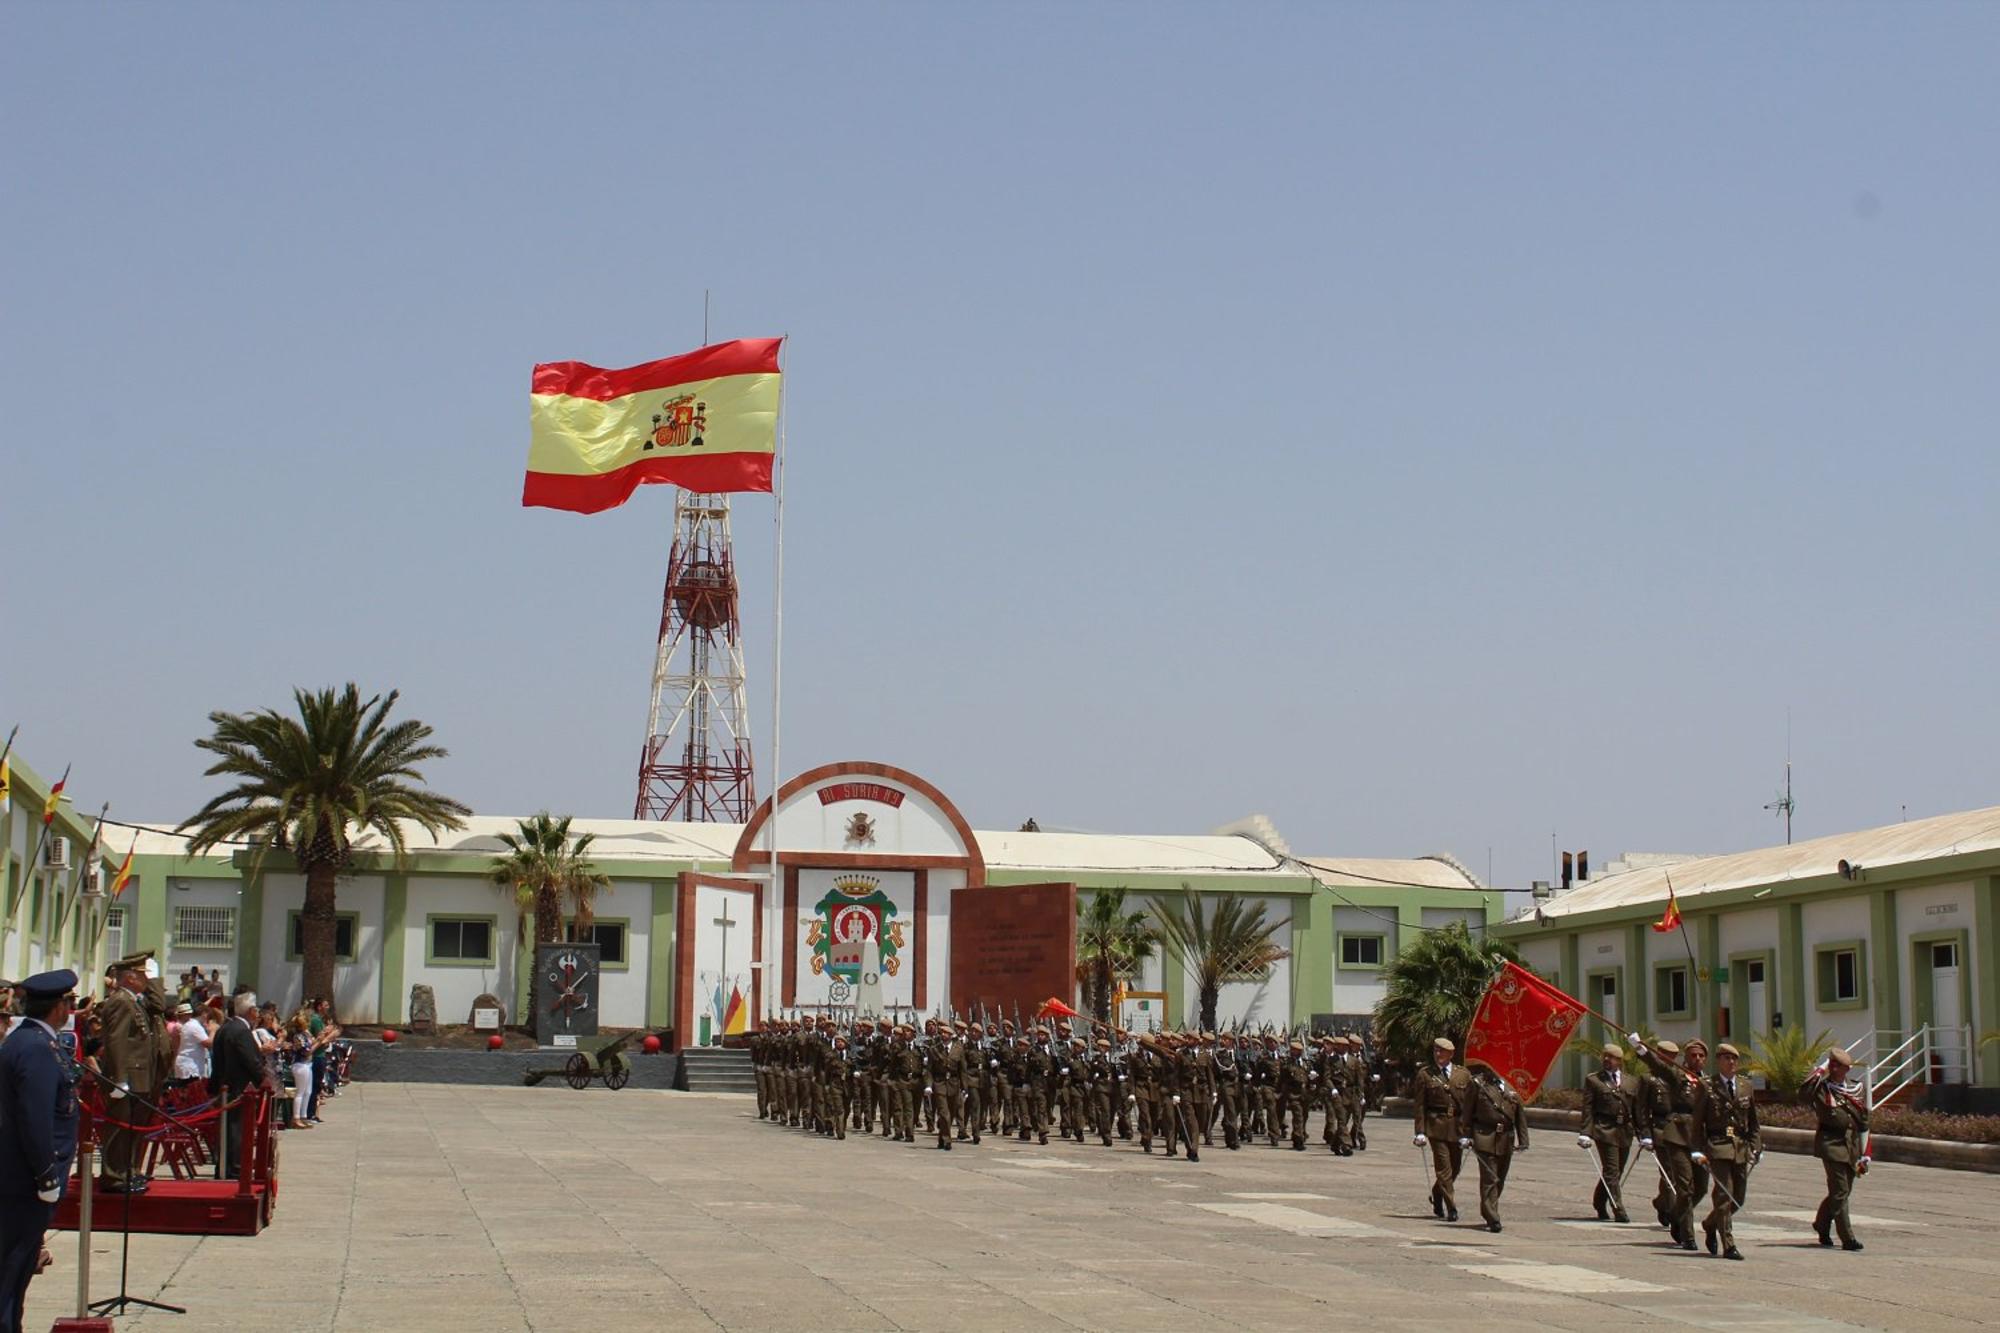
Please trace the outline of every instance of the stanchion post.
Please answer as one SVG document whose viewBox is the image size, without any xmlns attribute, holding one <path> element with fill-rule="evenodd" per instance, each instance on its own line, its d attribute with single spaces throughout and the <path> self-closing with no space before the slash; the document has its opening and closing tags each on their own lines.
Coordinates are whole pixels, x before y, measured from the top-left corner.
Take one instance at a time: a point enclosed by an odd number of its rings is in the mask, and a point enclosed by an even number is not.
<svg viewBox="0 0 2000 1333">
<path fill-rule="evenodd" d="M 94 1170 L 93 1149 L 87 1142 L 81 1146 L 79 1158 L 79 1189 L 77 1318 L 81 1320 L 89 1317 L 89 1286 Z"/>
</svg>

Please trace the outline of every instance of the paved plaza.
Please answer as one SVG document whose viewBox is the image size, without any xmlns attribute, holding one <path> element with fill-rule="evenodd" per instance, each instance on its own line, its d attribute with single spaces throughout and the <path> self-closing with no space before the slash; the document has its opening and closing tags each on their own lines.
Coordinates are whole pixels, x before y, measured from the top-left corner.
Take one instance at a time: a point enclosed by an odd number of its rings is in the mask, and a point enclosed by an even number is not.
<svg viewBox="0 0 2000 1333">
<path fill-rule="evenodd" d="M 1806 1227 L 1822 1181 L 1817 1161 L 1773 1153 L 1754 1175 L 1741 1264 L 1668 1250 L 1657 1228 L 1590 1221 L 1588 1159 L 1567 1133 L 1537 1132 L 1509 1187 L 1504 1234 L 1432 1220 L 1407 1122 L 1370 1121 L 1372 1149 L 1351 1159 L 1265 1147 L 1205 1152 L 1198 1166 L 1118 1147 L 994 1143 L 945 1153 L 876 1139 L 832 1143 L 761 1123 L 746 1096 L 359 1083 L 331 1104 L 324 1129 L 283 1136 L 277 1223 L 258 1239 L 134 1238 L 133 1293 L 189 1306 L 186 1317 L 137 1312 L 123 1324 L 209 1330 L 336 1330 L 1041 1329 L 1159 1330 L 1460 1327 L 1943 1328 L 2000 1324 L 2000 1177 L 1888 1165 L 1859 1183 L 1855 1208 L 1865 1254 L 1820 1250 Z M 33 1285 L 28 1328 L 74 1311 L 74 1236 L 62 1235 L 56 1268 Z M 94 1296 L 116 1290 L 116 1237 L 97 1237 Z M 1645 1159 L 1631 1178 L 1637 1203 L 1651 1195 Z"/>
</svg>

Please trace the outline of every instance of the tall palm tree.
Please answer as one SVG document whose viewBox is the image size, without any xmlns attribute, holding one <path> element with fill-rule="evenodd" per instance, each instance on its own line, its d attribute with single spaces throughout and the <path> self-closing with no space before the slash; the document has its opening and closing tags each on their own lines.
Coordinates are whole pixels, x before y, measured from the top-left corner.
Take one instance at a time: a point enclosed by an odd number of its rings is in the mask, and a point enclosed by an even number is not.
<svg viewBox="0 0 2000 1333">
<path fill-rule="evenodd" d="M 1111 1000 L 1117 977 L 1135 973 L 1146 959 L 1152 957 L 1158 936 L 1144 911 L 1125 911 L 1125 888 L 1096 890 L 1087 902 L 1077 902 L 1077 980 L 1084 986 L 1086 1006 L 1098 1021 L 1111 1022 Z"/>
<path fill-rule="evenodd" d="M 1271 939 L 1286 923 L 1282 920 L 1268 920 L 1261 903 L 1253 912 L 1245 900 L 1231 895 L 1217 898 L 1211 911 L 1204 917 L 1200 897 L 1185 883 L 1179 904 L 1154 898 L 1152 905 L 1158 932 L 1166 947 L 1194 976 L 1198 997 L 1201 1030 L 1214 1031 L 1220 987 L 1225 981 L 1259 974 L 1291 952 Z"/>
<path fill-rule="evenodd" d="M 1475 939 L 1461 920 L 1441 929 L 1423 931 L 1383 969 L 1385 992 L 1376 1005 L 1374 1020 L 1378 1040 L 1390 1058 L 1427 1063 L 1434 1038 L 1449 1036 L 1462 1050 L 1467 1030 L 1478 1005 L 1503 962 L 1519 960 L 1513 947 L 1483 932 Z"/>
<path fill-rule="evenodd" d="M 405 821 L 433 835 L 461 827 L 469 807 L 425 788 L 418 764 L 447 756 L 446 749 L 428 742 L 433 729 L 411 718 L 391 724 L 387 717 L 400 695 L 395 691 L 362 700 L 352 682 L 340 689 L 294 690 L 296 718 L 269 708 L 246 714 L 211 712 L 212 734 L 194 743 L 219 757 L 205 775 L 236 777 L 237 784 L 211 800 L 178 828 L 189 835 L 189 851 L 201 852 L 231 840 L 259 842 L 258 866 L 267 850 L 288 850 L 305 878 L 302 935 L 305 995 L 332 997 L 334 984 L 337 876 L 351 863 L 353 836 L 372 829 L 388 842 L 400 866 L 406 859 Z"/>
<path fill-rule="evenodd" d="M 545 810 L 527 820 L 517 821 L 517 834 L 499 834 L 507 853 L 496 858 L 490 875 L 494 883 L 515 893 L 519 927 L 523 933 L 532 919 L 535 944 L 553 943 L 562 937 L 562 918 L 566 906 L 572 919 L 570 939 L 580 939 L 592 929 L 595 893 L 609 887 L 609 878 L 593 869 L 588 855 L 595 836 L 590 832 L 571 837 L 572 816 L 554 818 Z M 530 971 L 529 1016 L 539 1013 L 539 976 Z"/>
</svg>

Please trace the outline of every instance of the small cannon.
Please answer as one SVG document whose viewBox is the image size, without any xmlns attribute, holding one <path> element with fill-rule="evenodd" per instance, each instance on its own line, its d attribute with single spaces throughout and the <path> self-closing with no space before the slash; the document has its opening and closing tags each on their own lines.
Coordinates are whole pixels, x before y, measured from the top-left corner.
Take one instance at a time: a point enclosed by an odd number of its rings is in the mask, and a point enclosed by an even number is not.
<svg viewBox="0 0 2000 1333">
<path fill-rule="evenodd" d="M 636 1034 L 628 1033 L 603 1041 L 590 1050 L 580 1049 L 570 1054 L 561 1066 L 549 1068 L 531 1069 L 524 1072 L 524 1084 L 533 1087 L 546 1078 L 561 1076 L 573 1089 L 582 1090 L 595 1078 L 601 1078 L 607 1088 L 615 1091 L 624 1087 L 630 1078 L 631 1068 L 624 1051 Z"/>
</svg>

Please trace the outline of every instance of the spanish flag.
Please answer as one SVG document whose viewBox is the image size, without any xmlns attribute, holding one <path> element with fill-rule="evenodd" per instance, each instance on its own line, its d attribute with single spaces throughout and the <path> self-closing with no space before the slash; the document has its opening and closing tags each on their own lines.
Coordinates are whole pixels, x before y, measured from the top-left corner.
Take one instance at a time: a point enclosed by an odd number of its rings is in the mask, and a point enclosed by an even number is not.
<svg viewBox="0 0 2000 1333">
<path fill-rule="evenodd" d="M 52 824 L 56 816 L 70 769 L 67 765 L 62 775 L 50 788 L 43 813 L 42 822 L 45 828 Z"/>
<path fill-rule="evenodd" d="M 110 896 L 115 899 L 122 894 L 132 878 L 132 863 L 136 849 L 137 836 L 135 832 L 133 842 L 117 871 L 114 877 Z"/>
<path fill-rule="evenodd" d="M 591 513 L 622 505 L 640 484 L 664 483 L 703 493 L 771 490 L 780 380 L 779 339 L 746 339 L 711 345 L 694 352 L 624 369 L 608 370 L 573 361 L 536 365 L 531 392 L 531 442 L 522 504 Z"/>
<path fill-rule="evenodd" d="M 1681 916 L 1671 882 L 1667 885 L 1669 894 L 1666 910 L 1662 918 L 1651 926 L 1655 933 L 1671 933 L 1681 925 Z"/>
</svg>

